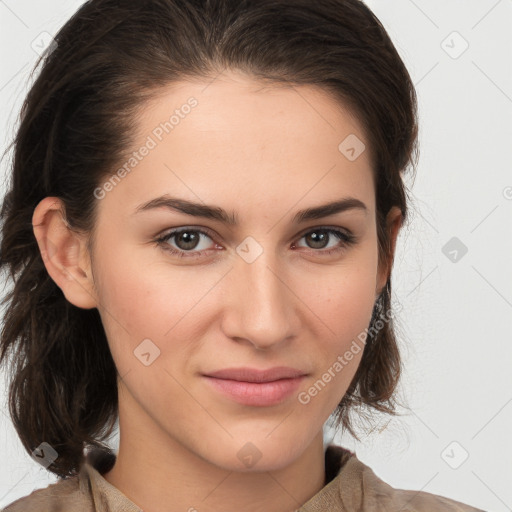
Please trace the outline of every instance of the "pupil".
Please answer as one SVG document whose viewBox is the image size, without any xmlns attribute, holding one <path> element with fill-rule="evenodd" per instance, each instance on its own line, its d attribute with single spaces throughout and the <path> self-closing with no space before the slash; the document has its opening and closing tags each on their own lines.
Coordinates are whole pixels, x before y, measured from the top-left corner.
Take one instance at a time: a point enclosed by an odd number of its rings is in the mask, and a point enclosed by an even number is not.
<svg viewBox="0 0 512 512">
<path fill-rule="evenodd" d="M 313 244 L 318 243 L 320 243 L 320 247 L 314 247 L 317 248 L 321 248 L 325 246 L 325 240 L 327 239 L 327 235 L 325 232 L 319 231 L 321 232 L 312 232 L 310 236 L 313 240 Z"/>
<path fill-rule="evenodd" d="M 181 247 L 179 248 L 186 249 L 194 249 L 197 244 L 198 238 L 197 234 L 192 234 L 191 236 L 190 232 L 183 232 L 179 234 L 177 238 L 177 242 L 184 242 L 185 246 L 186 247 Z M 191 246 L 187 245 L 191 243 Z"/>
</svg>

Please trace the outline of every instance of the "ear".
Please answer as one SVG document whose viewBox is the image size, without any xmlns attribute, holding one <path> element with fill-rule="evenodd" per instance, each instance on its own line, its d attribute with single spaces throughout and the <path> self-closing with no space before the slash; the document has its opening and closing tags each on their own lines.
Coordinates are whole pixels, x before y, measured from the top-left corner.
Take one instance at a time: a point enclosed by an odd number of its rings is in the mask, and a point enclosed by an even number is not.
<svg viewBox="0 0 512 512">
<path fill-rule="evenodd" d="M 50 276 L 62 291 L 68 301 L 79 308 L 90 309 L 97 306 L 96 295 L 91 270 L 90 257 L 86 244 L 86 237 L 78 234 L 70 228 L 65 219 L 65 208 L 62 200 L 56 197 L 46 197 L 35 208 L 32 219 L 33 230 L 46 268 Z"/>
<path fill-rule="evenodd" d="M 378 296 L 382 291 L 386 284 L 390 274 L 393 264 L 398 233 L 403 221 L 401 210 L 397 206 L 393 206 L 387 214 L 386 223 L 386 228 L 388 232 L 388 236 L 390 237 L 390 252 L 388 260 L 390 265 L 382 269 L 379 269 L 376 295 Z"/>
</svg>

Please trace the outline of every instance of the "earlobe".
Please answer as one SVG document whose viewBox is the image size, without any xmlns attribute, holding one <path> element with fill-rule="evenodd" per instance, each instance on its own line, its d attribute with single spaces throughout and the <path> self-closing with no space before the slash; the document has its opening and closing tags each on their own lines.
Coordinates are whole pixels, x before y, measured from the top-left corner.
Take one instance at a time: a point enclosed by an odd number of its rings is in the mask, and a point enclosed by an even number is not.
<svg viewBox="0 0 512 512">
<path fill-rule="evenodd" d="M 97 306 L 91 273 L 83 270 L 90 267 L 85 238 L 79 235 L 70 228 L 65 219 L 65 209 L 61 199 L 54 197 L 46 197 L 35 208 L 32 219 L 33 229 L 42 258 L 49 275 L 62 291 L 68 301 L 79 308 L 90 309 Z"/>
</svg>

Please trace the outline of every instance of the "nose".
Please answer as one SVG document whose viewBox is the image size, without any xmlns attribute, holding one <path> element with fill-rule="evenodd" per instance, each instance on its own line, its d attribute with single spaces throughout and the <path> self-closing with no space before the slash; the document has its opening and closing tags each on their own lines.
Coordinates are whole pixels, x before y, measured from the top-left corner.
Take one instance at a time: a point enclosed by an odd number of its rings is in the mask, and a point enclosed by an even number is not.
<svg viewBox="0 0 512 512">
<path fill-rule="evenodd" d="M 288 284 L 287 273 L 278 264 L 275 258 L 267 257 L 265 252 L 250 264 L 240 258 L 227 276 L 223 285 L 227 287 L 224 296 L 229 298 L 225 305 L 222 327 L 225 335 L 238 342 L 252 345 L 255 349 L 264 350 L 274 349 L 288 343 L 290 338 L 298 333 L 298 323 L 297 306 L 299 301 Z"/>
</svg>

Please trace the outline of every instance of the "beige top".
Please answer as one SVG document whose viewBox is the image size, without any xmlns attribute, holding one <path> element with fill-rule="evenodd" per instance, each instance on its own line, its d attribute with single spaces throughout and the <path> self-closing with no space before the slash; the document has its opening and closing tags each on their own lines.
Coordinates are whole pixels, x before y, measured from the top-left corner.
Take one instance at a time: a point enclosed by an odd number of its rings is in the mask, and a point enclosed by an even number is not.
<svg viewBox="0 0 512 512">
<path fill-rule="evenodd" d="M 377 477 L 371 469 L 359 460 L 355 454 L 340 446 L 329 445 L 325 451 L 326 484 L 320 491 L 299 508 L 297 512 L 375 512 L 380 511 L 398 512 L 432 512 L 436 511 L 457 512 L 486 512 L 460 502 L 437 495 L 421 491 L 395 489 Z M 60 480 L 42 489 L 35 490 L 29 495 L 16 500 L 2 510 L 6 512 L 143 512 L 140 508 L 106 480 L 98 470 L 99 464 L 92 465 L 85 461 L 77 476 Z"/>
</svg>

